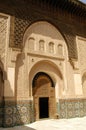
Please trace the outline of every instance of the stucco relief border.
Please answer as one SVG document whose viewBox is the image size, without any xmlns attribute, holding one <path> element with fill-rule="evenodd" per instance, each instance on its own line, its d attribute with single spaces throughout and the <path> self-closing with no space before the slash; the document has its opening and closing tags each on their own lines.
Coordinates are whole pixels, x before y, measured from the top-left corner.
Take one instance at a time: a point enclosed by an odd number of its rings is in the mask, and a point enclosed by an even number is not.
<svg viewBox="0 0 86 130">
<path fill-rule="evenodd" d="M 5 44 L 5 50 L 4 54 L 2 54 L 0 55 L 0 59 L 4 65 L 4 69 L 6 69 L 7 63 L 7 61 L 6 60 L 8 51 L 9 43 L 10 29 L 10 17 L 11 19 L 10 15 L 4 14 L 5 13 L 0 13 L 0 16 L 7 19 L 7 26 L 6 31 L 7 29 L 6 36 L 6 44 L 5 42 L 6 46 Z M 3 48 L 2 47 L 2 49 L 3 49 Z"/>
</svg>

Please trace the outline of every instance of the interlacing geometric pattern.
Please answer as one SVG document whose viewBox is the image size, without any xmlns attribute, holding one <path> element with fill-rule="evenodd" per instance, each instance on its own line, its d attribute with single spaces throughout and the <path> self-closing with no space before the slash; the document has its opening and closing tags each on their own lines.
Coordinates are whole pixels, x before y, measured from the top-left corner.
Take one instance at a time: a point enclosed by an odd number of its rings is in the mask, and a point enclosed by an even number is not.
<svg viewBox="0 0 86 130">
<path fill-rule="evenodd" d="M 42 18 L 40 13 L 40 15 L 36 15 L 35 12 L 33 15 L 29 14 L 28 13 L 29 17 L 25 17 L 25 16 L 21 18 L 19 17 L 15 17 L 15 21 L 14 25 L 15 23 L 14 34 L 14 44 L 13 46 L 20 48 L 24 47 L 23 46 L 23 37 L 26 30 L 30 25 L 36 21 L 36 22 L 42 19 L 43 21 L 43 18 L 46 22 L 47 21 L 49 20 L 44 18 L 46 17 L 42 16 Z M 73 26 L 68 26 L 67 24 L 63 23 L 62 23 L 57 20 L 58 21 L 53 21 L 54 24 L 58 27 L 59 27 L 60 30 L 63 34 L 66 40 L 68 47 L 69 56 L 70 60 L 72 58 L 77 59 L 77 54 L 76 43 L 76 39 L 75 32 L 71 31 L 75 29 L 71 27 Z M 52 18 L 48 19 L 52 22 Z M 12 46 L 12 43 L 10 43 L 10 46 Z"/>
<path fill-rule="evenodd" d="M 68 118 L 81 117 L 86 116 L 86 99 L 61 99 L 59 102 L 58 106 L 57 104 L 58 108 L 57 110 L 60 118 Z"/>
<path fill-rule="evenodd" d="M 28 20 L 23 19 L 15 18 L 15 25 L 14 36 L 14 40 L 15 46 L 19 47 L 23 46 L 21 45 L 23 41 L 23 36 L 26 29 L 29 24 Z"/>
<path fill-rule="evenodd" d="M 28 124 L 34 121 L 34 114 L 33 105 L 32 101 L 21 101 L 17 102 L 17 105 L 16 102 L 7 101 L 4 108 L 4 127 L 11 127 L 17 125 Z"/>
<path fill-rule="evenodd" d="M 0 55 L 3 60 L 4 56 L 5 50 L 6 41 L 7 27 L 7 18 L 2 16 L 0 16 Z"/>
</svg>

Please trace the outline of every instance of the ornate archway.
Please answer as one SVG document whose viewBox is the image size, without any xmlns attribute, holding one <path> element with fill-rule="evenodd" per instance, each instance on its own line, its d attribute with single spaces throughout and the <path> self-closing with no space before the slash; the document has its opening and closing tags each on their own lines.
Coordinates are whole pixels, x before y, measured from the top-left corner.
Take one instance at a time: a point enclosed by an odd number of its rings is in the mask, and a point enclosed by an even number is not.
<svg viewBox="0 0 86 130">
<path fill-rule="evenodd" d="M 56 105 L 55 96 L 55 89 L 53 81 L 49 75 L 45 73 L 41 72 L 40 72 L 38 73 L 37 73 L 33 79 L 33 96 L 34 100 L 35 116 L 36 120 L 43 118 L 54 118 L 56 113 L 56 107 L 55 103 Z"/>
<path fill-rule="evenodd" d="M 68 53 L 67 46 L 63 37 L 59 31 L 51 24 L 45 21 L 41 21 L 39 22 L 33 23 L 26 31 L 24 35 L 23 41 L 25 58 L 24 64 L 25 62 L 26 64 L 25 70 L 26 69 L 29 76 L 28 85 L 29 94 L 28 94 L 32 104 L 35 108 L 35 116 L 34 116 L 34 112 L 31 110 L 30 109 L 31 117 L 32 120 L 32 114 L 36 119 L 37 120 L 41 118 L 53 118 L 55 117 L 57 112 L 56 111 L 57 107 L 56 107 L 58 100 L 62 95 L 63 97 L 63 91 L 65 90 L 66 82 L 64 75 L 66 75 L 66 70 L 65 65 L 67 61 L 68 57 Z M 42 104 L 45 104 L 45 112 L 44 110 Z M 53 82 L 55 83 L 55 87 L 51 87 L 53 86 Z M 24 75 L 21 70 L 20 74 L 21 73 Z M 54 103 L 53 104 L 53 105 L 50 104 Z M 46 85 L 46 90 L 45 88 Z M 65 79 L 65 83 L 64 81 Z"/>
</svg>

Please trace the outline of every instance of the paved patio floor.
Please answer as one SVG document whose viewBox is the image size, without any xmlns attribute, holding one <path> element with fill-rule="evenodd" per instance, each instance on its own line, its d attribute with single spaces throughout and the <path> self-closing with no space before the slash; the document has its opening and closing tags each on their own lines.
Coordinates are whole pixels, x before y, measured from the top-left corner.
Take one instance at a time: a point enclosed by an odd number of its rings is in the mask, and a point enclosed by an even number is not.
<svg viewBox="0 0 86 130">
<path fill-rule="evenodd" d="M 0 128 L 0 130 L 86 130 L 86 117 L 81 117 L 83 118 L 79 118 L 65 119 L 57 119 L 43 120 L 34 122 L 34 123 L 22 126 L 17 126 L 10 128 Z"/>
</svg>

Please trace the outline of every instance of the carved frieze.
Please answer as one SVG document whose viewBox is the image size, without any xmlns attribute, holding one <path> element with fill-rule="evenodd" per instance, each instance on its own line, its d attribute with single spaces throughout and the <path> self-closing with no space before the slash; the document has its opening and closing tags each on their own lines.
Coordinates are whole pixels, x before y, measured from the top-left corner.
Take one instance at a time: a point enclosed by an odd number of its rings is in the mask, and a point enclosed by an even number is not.
<svg viewBox="0 0 86 130">
<path fill-rule="evenodd" d="M 0 57 L 2 61 L 3 62 L 4 62 L 5 54 L 6 46 L 7 32 L 7 22 L 8 18 L 1 15 L 0 16 Z"/>
<path fill-rule="evenodd" d="M 57 28 L 58 26 L 63 35 L 66 41 L 68 48 L 68 52 L 70 60 L 72 58 L 77 59 L 77 51 L 76 47 L 75 34 L 72 30 L 73 30 L 73 25 L 72 27 L 64 23 L 58 22 L 60 21 L 55 20 L 54 22 L 53 20 L 53 23 Z M 15 27 L 14 31 L 15 29 L 14 34 L 14 46 L 17 47 L 21 47 L 22 49 L 23 45 L 23 38 L 25 31 L 29 25 L 35 21 L 39 20 L 38 17 L 34 17 L 32 16 L 31 15 L 32 19 L 26 18 L 28 19 L 22 18 L 23 19 L 17 18 L 15 18 Z M 49 19 L 50 19 L 51 23 L 52 21 L 52 17 L 50 18 L 46 18 L 48 19 L 44 18 L 42 18 L 46 21 Z M 39 15 L 41 21 L 41 17 L 44 17 L 40 15 L 42 14 Z M 11 43 L 10 44 L 11 46 Z"/>
</svg>

